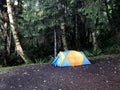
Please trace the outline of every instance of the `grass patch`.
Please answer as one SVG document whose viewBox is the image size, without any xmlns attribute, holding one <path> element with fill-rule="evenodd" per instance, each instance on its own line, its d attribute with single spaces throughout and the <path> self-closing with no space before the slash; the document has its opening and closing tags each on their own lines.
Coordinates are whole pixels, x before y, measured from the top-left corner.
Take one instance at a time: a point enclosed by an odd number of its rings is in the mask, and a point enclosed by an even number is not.
<svg viewBox="0 0 120 90">
<path fill-rule="evenodd" d="M 34 64 L 24 64 L 16 66 L 12 66 L 4 67 L 0 66 L 0 74 L 4 74 L 11 70 L 12 69 L 19 67 L 29 66 L 32 65 L 36 65 Z"/>
<path fill-rule="evenodd" d="M 113 58 L 120 57 L 120 54 L 107 54 L 109 55 L 105 54 L 107 55 L 100 55 L 92 57 L 87 57 L 91 60 L 100 59 L 110 58 Z"/>
<path fill-rule="evenodd" d="M 0 66 L 0 74 L 2 74 L 6 73 L 14 67 L 4 67 Z"/>
</svg>

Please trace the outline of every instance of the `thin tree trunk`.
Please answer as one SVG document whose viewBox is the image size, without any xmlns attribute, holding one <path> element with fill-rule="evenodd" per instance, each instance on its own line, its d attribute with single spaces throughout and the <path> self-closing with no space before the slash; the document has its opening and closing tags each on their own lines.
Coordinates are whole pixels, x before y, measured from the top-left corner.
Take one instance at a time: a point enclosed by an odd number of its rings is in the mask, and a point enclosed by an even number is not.
<svg viewBox="0 0 120 90">
<path fill-rule="evenodd" d="M 79 46 L 78 37 L 78 19 L 77 14 L 76 12 L 75 19 L 75 36 L 76 42 L 75 40 L 76 44 L 76 48 L 78 51 Z"/>
<path fill-rule="evenodd" d="M 8 61 L 7 57 L 8 53 L 7 55 L 7 35 L 5 34 L 7 34 L 5 30 L 4 25 L 2 25 L 1 24 L 0 29 L 2 33 L 1 39 L 4 44 L 4 48 L 5 49 L 1 50 L 1 57 L 3 57 L 2 60 L 3 58 L 2 64 L 3 66 L 7 66 L 7 59 Z M 4 30 L 3 31 L 3 29 L 4 29 Z"/>
<path fill-rule="evenodd" d="M 25 63 L 32 63 L 32 62 L 24 53 L 19 40 L 17 34 L 16 30 L 15 29 L 15 23 L 14 22 L 12 9 L 11 2 L 10 0 L 6 0 L 7 4 L 7 10 L 9 18 L 11 29 L 14 41 L 17 53 L 19 54 L 17 55 L 20 55 L 22 59 L 23 59 Z"/>
<path fill-rule="evenodd" d="M 66 39 L 65 30 L 65 24 L 63 23 L 61 23 L 62 36 L 63 49 L 66 50 L 68 50 Z"/>
<path fill-rule="evenodd" d="M 96 51 L 98 47 L 96 39 L 96 32 L 94 30 L 92 33 L 93 45 L 93 50 Z"/>
<path fill-rule="evenodd" d="M 7 12 L 3 11 L 2 16 L 4 20 L 4 25 L 2 25 L 3 29 L 4 36 L 3 34 L 4 38 L 4 57 L 3 66 L 7 66 L 7 63 L 9 54 L 8 50 L 9 52 L 8 47 L 8 41 L 7 41 L 9 37 L 8 34 L 8 29 L 7 31 L 8 25 L 8 19 Z"/>
<path fill-rule="evenodd" d="M 77 11 L 78 7 L 77 0 L 74 4 L 74 9 L 75 13 L 74 11 L 75 15 L 75 40 L 76 50 L 80 49 L 79 48 L 79 44 L 78 40 L 79 42 L 78 37 L 78 12 Z"/>
<path fill-rule="evenodd" d="M 56 26 L 54 26 L 54 57 L 58 56 L 57 55 L 57 35 Z M 53 26 L 54 24 L 55 22 L 56 24 L 56 17 L 54 12 L 53 17 Z M 54 5 L 54 10 L 56 10 L 56 7 Z"/>
<path fill-rule="evenodd" d="M 56 57 L 57 53 L 57 43 L 56 32 L 56 28 L 54 28 L 54 57 Z"/>
<path fill-rule="evenodd" d="M 82 2 L 77 0 L 74 4 L 74 8 L 75 18 L 75 38 L 76 42 L 75 40 L 76 50 L 80 50 L 81 48 L 81 41 L 82 37 L 81 33 L 83 28 L 82 29 L 82 24 L 83 20 L 82 22 L 83 18 L 82 20 L 83 16 L 79 13 L 78 12 L 78 8 L 83 7 L 81 6 L 82 4 L 81 5 Z M 78 29 L 81 28 L 80 30 Z"/>
<path fill-rule="evenodd" d="M 110 15 L 109 11 L 109 7 L 107 1 L 108 0 L 104 0 L 106 11 L 108 22 L 109 25 L 111 30 L 112 30 L 112 24 Z"/>
<path fill-rule="evenodd" d="M 5 50 L 4 54 L 4 58 L 3 65 L 6 66 L 7 66 L 8 55 L 7 48 L 7 31 L 5 29 L 4 36 L 4 52 Z"/>
<path fill-rule="evenodd" d="M 95 25 L 95 29 L 92 33 L 93 43 L 93 49 L 95 52 L 98 48 L 98 46 L 97 39 L 96 32 L 99 22 L 99 17 L 97 12 L 97 16 Z"/>
</svg>

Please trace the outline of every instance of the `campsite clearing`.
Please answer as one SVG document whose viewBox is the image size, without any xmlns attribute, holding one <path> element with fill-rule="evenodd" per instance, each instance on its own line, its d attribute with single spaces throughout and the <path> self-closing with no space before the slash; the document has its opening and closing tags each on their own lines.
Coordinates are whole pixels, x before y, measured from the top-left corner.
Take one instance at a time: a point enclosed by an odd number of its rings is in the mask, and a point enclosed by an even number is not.
<svg viewBox="0 0 120 90">
<path fill-rule="evenodd" d="M 88 65 L 73 67 L 55 67 L 50 64 L 33 65 L 20 67 L 16 67 L 8 72 L 8 73 L 0 75 L 0 90 L 119 90 L 120 86 L 120 54 L 119 56 L 112 58 L 113 57 L 109 57 L 102 59 L 97 59 L 92 62 L 92 64 Z"/>
</svg>

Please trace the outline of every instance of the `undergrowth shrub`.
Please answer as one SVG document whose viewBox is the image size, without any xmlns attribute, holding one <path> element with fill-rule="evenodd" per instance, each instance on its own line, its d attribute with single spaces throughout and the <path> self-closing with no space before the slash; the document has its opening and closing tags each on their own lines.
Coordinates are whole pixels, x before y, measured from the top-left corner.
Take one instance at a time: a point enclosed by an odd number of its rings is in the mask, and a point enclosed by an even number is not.
<svg viewBox="0 0 120 90">
<path fill-rule="evenodd" d="M 112 45 L 114 46 L 104 48 L 103 51 L 103 53 L 108 53 L 109 54 L 113 53 L 116 54 L 120 53 L 120 46 L 118 45 Z"/>
<path fill-rule="evenodd" d="M 85 50 L 84 52 L 86 56 L 90 57 L 97 56 L 102 54 L 102 50 L 95 50 L 97 51 L 89 50 Z"/>
<path fill-rule="evenodd" d="M 35 59 L 35 63 L 43 64 L 44 63 L 51 63 L 54 59 L 54 57 L 50 56 L 46 57 L 42 57 Z"/>
</svg>

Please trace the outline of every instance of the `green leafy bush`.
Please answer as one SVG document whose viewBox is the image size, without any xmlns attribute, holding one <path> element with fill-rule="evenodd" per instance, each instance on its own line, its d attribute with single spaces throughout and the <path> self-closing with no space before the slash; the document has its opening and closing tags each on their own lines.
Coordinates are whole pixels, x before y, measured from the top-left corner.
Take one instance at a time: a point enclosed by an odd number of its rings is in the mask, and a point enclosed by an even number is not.
<svg viewBox="0 0 120 90">
<path fill-rule="evenodd" d="M 53 61 L 54 57 L 50 56 L 46 57 L 40 58 L 35 59 L 35 63 L 43 64 L 44 63 L 51 63 Z"/>
<path fill-rule="evenodd" d="M 116 44 L 117 45 L 112 45 L 114 46 L 104 48 L 103 51 L 105 53 L 109 53 L 109 54 L 113 53 L 117 53 L 115 54 L 120 53 L 120 46 Z"/>
<path fill-rule="evenodd" d="M 85 50 L 84 52 L 86 56 L 90 57 L 97 56 L 102 54 L 102 50 L 95 50 L 97 51 L 89 50 Z"/>
</svg>

